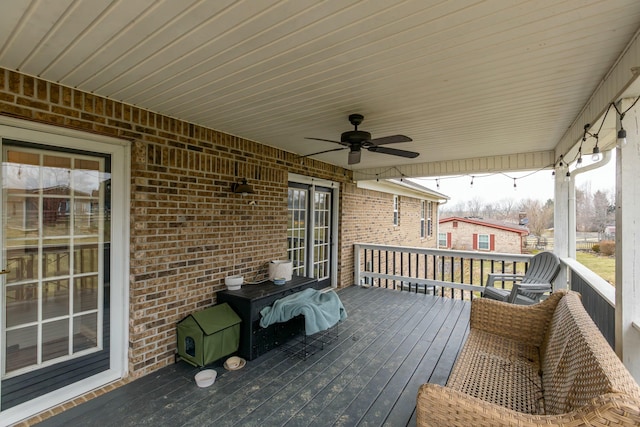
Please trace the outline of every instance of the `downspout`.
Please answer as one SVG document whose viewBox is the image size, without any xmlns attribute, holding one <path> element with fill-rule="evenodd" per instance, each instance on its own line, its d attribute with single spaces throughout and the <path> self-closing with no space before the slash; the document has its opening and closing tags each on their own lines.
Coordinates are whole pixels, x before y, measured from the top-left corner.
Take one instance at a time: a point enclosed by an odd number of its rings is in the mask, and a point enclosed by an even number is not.
<svg viewBox="0 0 640 427">
<path fill-rule="evenodd" d="M 580 174 L 593 170 L 594 170 L 606 165 L 610 160 L 612 156 L 611 152 L 612 150 L 602 152 L 602 159 L 597 162 L 576 169 L 571 173 L 569 187 L 569 214 L 568 219 L 569 225 L 568 236 L 568 254 L 570 258 L 575 259 L 576 257 L 576 204 L 575 181 L 575 177 Z"/>
<path fill-rule="evenodd" d="M 576 259 L 576 211 L 575 176 L 600 167 L 607 163 L 611 157 L 611 151 L 605 151 L 601 160 L 597 162 L 579 169 L 575 169 L 566 179 L 564 174 L 568 169 L 563 167 L 556 170 L 554 214 L 554 253 L 561 258 L 565 258 Z M 569 269 L 565 266 L 561 270 L 554 283 L 555 289 L 566 289 L 569 285 Z"/>
</svg>

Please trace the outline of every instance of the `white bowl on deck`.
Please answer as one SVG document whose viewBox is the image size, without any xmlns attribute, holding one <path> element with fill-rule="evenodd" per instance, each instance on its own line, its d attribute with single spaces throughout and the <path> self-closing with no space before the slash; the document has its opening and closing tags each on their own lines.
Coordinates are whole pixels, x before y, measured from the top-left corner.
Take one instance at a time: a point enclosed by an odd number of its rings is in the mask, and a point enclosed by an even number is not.
<svg viewBox="0 0 640 427">
<path fill-rule="evenodd" d="M 198 387 L 205 388 L 211 386 L 215 381 L 217 376 L 217 372 L 212 369 L 206 369 L 199 372 L 195 375 L 195 380 Z"/>
</svg>

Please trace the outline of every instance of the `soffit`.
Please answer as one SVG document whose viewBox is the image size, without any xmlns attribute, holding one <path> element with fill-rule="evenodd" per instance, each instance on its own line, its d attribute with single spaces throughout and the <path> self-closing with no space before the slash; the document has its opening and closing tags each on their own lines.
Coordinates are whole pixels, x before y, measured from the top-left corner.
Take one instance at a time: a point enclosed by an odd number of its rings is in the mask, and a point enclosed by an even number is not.
<svg viewBox="0 0 640 427">
<path fill-rule="evenodd" d="M 338 147 L 328 142 L 304 140 L 304 136 L 338 140 L 341 132 L 352 129 L 346 117 L 355 111 L 366 116 L 361 128 L 378 137 L 403 133 L 415 141 L 393 146 L 421 153 L 416 160 L 366 152 L 355 169 L 382 168 L 553 150 L 640 26 L 640 2 L 633 0 L 448 1 L 428 0 L 390 1 L 304 0 L 278 1 L 236 1 L 74 0 L 29 1 L 5 3 L 0 20 L 0 66 L 118 100 L 302 155 Z M 318 155 L 314 158 L 347 167 L 346 151 Z"/>
</svg>

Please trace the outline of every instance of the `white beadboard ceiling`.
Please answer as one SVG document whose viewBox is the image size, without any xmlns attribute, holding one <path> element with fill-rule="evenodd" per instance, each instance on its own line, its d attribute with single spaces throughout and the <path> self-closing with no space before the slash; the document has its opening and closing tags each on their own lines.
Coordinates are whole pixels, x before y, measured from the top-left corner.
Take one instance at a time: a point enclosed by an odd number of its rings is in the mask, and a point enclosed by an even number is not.
<svg viewBox="0 0 640 427">
<path fill-rule="evenodd" d="M 640 0 L 406 0 L 327 0 L 244 0 L 19 0 L 3 2 L 0 17 L 0 65 L 263 143 L 303 155 L 340 146 L 331 143 L 303 139 L 309 137 L 339 140 L 341 132 L 353 129 L 346 117 L 353 112 L 366 116 L 360 128 L 378 137 L 403 133 L 414 140 L 392 146 L 421 153 L 415 160 L 364 151 L 354 170 L 553 150 L 640 27 Z M 315 156 L 334 165 L 347 166 L 347 150 Z"/>
</svg>

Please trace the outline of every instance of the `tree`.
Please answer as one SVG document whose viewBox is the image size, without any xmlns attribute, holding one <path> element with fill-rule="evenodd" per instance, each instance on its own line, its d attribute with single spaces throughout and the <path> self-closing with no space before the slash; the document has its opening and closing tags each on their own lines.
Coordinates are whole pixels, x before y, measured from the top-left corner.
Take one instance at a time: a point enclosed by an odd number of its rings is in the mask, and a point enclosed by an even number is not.
<svg viewBox="0 0 640 427">
<path fill-rule="evenodd" d="M 592 220 L 594 216 L 593 212 L 593 197 L 591 193 L 591 186 L 588 181 L 575 190 L 576 200 L 576 227 L 577 231 L 595 231 L 593 229 Z"/>
<path fill-rule="evenodd" d="M 480 214 L 483 209 L 483 201 L 481 198 L 475 197 L 467 202 L 468 212 L 470 217 L 480 217 Z"/>
<path fill-rule="evenodd" d="M 592 197 L 593 205 L 591 223 L 591 227 L 597 231 L 599 240 L 603 238 L 606 226 L 610 224 L 614 221 L 614 217 L 615 209 L 607 194 L 599 189 Z"/>
<path fill-rule="evenodd" d="M 549 228 L 553 221 L 553 203 L 548 202 L 543 205 L 540 200 L 526 199 L 521 201 L 519 207 L 521 212 L 523 212 L 528 220 L 528 226 L 530 233 L 536 236 L 540 245 L 541 242 L 541 238 L 545 230 Z"/>
</svg>

